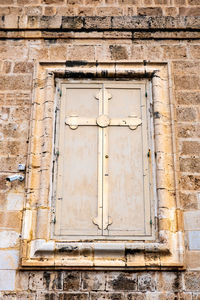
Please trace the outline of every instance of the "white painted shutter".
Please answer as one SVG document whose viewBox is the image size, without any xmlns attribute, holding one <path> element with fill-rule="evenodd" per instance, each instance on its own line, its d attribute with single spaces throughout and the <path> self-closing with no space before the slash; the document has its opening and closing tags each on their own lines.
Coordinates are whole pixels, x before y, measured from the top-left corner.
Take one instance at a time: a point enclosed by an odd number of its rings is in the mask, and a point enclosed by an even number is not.
<svg viewBox="0 0 200 300">
<path fill-rule="evenodd" d="M 82 235 L 98 235 L 98 228 L 93 223 L 91 219 L 97 215 L 97 178 L 98 132 L 97 126 L 80 126 L 74 130 L 65 124 L 66 116 L 71 116 L 76 115 L 79 117 L 91 118 L 90 117 L 96 118 L 98 115 L 98 102 L 94 97 L 100 89 L 91 86 L 87 87 L 82 85 L 72 85 L 65 86 L 68 88 L 63 88 L 63 95 L 61 105 L 59 139 L 58 177 L 57 188 L 57 201 L 56 228 L 59 235 L 67 235 L 71 236 Z"/>
<path fill-rule="evenodd" d="M 59 148 L 57 187 L 56 228 L 56 235 L 87 238 L 89 236 L 105 239 L 131 239 L 135 236 L 145 236 L 150 235 L 150 220 L 151 216 L 150 209 L 151 198 L 150 175 L 148 161 L 148 131 L 146 99 L 144 93 L 144 85 L 122 82 L 100 83 L 64 84 L 60 111 Z"/>
<path fill-rule="evenodd" d="M 117 118 L 122 119 L 133 114 L 143 122 L 134 131 L 127 127 L 120 127 L 114 126 L 108 128 L 109 142 L 109 187 L 108 191 L 109 207 L 109 214 L 112 219 L 112 223 L 108 228 L 108 235 L 123 236 L 146 235 L 150 233 L 150 206 L 148 156 L 147 117 L 147 113 L 145 93 L 144 88 L 139 88 L 126 84 L 119 85 L 115 84 L 114 86 L 108 85 L 108 92 L 112 94 L 112 98 L 109 102 L 109 114 L 111 118 Z"/>
</svg>

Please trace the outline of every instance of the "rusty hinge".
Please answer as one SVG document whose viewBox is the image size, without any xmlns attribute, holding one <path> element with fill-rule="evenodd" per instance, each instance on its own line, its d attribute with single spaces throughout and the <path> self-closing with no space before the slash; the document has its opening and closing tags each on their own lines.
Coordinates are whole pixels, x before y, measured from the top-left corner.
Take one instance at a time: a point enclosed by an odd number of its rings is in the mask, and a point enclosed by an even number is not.
<svg viewBox="0 0 200 300">
<path fill-rule="evenodd" d="M 57 89 L 57 90 L 59 94 L 60 98 L 62 96 L 62 92 L 60 88 Z"/>
<path fill-rule="evenodd" d="M 51 223 L 54 223 L 55 225 L 56 221 L 55 210 L 53 207 L 51 217 Z"/>
</svg>

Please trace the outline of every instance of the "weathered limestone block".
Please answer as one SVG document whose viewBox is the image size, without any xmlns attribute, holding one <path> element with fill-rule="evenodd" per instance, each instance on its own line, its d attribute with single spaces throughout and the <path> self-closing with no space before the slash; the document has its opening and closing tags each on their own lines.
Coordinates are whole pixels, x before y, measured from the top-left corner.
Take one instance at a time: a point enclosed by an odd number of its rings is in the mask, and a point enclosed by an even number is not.
<svg viewBox="0 0 200 300">
<path fill-rule="evenodd" d="M 114 272 L 116 273 L 110 273 L 107 280 L 107 285 L 106 289 L 109 290 L 118 291 L 122 290 L 123 291 L 127 290 L 128 291 L 136 291 L 137 289 L 137 274 L 125 273 L 120 273 Z"/>
<path fill-rule="evenodd" d="M 106 284 L 106 274 L 101 272 L 88 272 L 84 273 L 83 271 L 81 280 L 82 282 L 82 288 L 83 290 L 87 290 L 98 291 L 105 290 Z"/>
</svg>

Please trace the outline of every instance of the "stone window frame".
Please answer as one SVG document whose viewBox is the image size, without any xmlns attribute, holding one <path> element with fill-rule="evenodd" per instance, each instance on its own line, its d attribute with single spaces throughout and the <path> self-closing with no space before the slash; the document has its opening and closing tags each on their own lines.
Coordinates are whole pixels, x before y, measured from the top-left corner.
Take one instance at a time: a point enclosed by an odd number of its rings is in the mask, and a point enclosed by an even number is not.
<svg viewBox="0 0 200 300">
<path fill-rule="evenodd" d="M 174 130 L 174 111 L 172 83 L 169 63 L 163 62 L 146 63 L 142 62 L 116 62 L 112 63 L 106 62 L 99 63 L 87 62 L 41 62 L 35 67 L 33 85 L 32 111 L 30 129 L 26 184 L 26 206 L 24 210 L 21 255 L 21 268 L 27 268 L 42 267 L 46 268 L 81 269 L 102 269 L 106 268 L 117 269 L 184 269 L 184 240 L 181 213 L 177 206 L 176 192 L 177 188 L 176 174 L 177 170 L 176 150 Z M 63 240 L 55 240 L 52 236 L 52 225 L 54 221 L 54 209 L 52 203 L 52 197 L 53 163 L 56 159 L 57 154 L 54 148 L 55 136 L 55 115 L 57 98 L 61 90 L 55 85 L 58 78 L 79 78 L 101 78 L 101 77 L 120 79 L 124 78 L 133 80 L 148 79 L 152 87 L 152 99 L 153 103 L 155 146 L 156 160 L 157 202 L 154 225 L 157 233 L 153 241 L 143 240 L 139 241 L 79 241 L 71 243 Z"/>
</svg>

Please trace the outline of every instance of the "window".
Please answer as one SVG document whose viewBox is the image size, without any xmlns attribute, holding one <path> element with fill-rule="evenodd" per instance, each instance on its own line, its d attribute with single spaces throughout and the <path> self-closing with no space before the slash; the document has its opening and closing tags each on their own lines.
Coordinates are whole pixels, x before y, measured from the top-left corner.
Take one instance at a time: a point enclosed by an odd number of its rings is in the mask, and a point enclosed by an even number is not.
<svg viewBox="0 0 200 300">
<path fill-rule="evenodd" d="M 149 237 L 152 233 L 152 219 L 151 204 L 153 200 L 153 187 L 150 160 L 151 162 L 150 123 L 150 114 L 148 101 L 145 95 L 146 83 L 132 82 L 127 84 L 127 81 L 96 82 L 91 81 L 90 83 L 62 83 L 62 95 L 61 99 L 58 137 L 58 169 L 56 191 L 56 235 L 63 236 L 67 239 L 87 238 L 91 237 L 100 239 L 131 239 Z"/>
<path fill-rule="evenodd" d="M 181 219 L 181 213 L 176 204 L 176 156 L 173 135 L 174 126 L 173 111 L 173 91 L 171 86 L 170 67 L 165 63 L 126 63 L 84 63 L 77 67 L 78 62 L 66 67 L 65 63 L 50 63 L 40 62 L 35 74 L 33 93 L 32 118 L 29 138 L 30 142 L 26 181 L 27 196 L 23 219 L 21 262 L 22 268 L 42 267 L 55 268 L 114 268 L 161 269 L 183 268 L 184 254 L 183 231 Z"/>
</svg>

